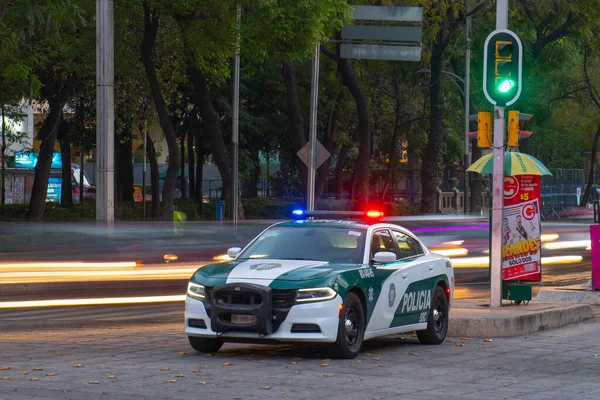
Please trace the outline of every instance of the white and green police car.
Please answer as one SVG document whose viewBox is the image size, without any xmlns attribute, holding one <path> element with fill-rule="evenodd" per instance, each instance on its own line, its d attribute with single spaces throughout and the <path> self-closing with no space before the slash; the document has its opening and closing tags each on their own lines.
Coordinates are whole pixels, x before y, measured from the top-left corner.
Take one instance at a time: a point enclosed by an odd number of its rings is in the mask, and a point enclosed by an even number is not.
<svg viewBox="0 0 600 400">
<path fill-rule="evenodd" d="M 449 258 L 431 253 L 415 236 L 404 228 L 378 219 L 373 220 L 363 219 L 361 213 L 352 220 L 306 218 L 274 224 L 262 232 L 243 249 L 230 247 L 228 254 L 232 261 L 208 265 L 197 270 L 190 279 L 186 298 L 185 331 L 193 348 L 200 352 L 214 352 L 219 350 L 224 342 L 274 343 L 289 342 L 329 342 L 333 357 L 352 358 L 359 353 L 364 340 L 386 335 L 416 331 L 419 342 L 427 344 L 439 344 L 444 341 L 448 327 L 448 317 L 454 286 L 453 268 Z M 319 215 L 319 212 L 294 211 L 302 217 Z"/>
</svg>

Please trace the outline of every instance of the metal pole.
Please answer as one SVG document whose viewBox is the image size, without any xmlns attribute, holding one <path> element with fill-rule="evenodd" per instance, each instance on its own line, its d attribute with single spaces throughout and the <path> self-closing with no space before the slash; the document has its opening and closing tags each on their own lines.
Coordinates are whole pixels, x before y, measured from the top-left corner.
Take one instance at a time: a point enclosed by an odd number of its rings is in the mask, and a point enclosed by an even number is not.
<svg viewBox="0 0 600 400">
<path fill-rule="evenodd" d="M 145 198 L 146 190 L 145 192 L 146 186 L 146 167 L 147 161 L 146 157 L 147 153 L 146 154 L 147 138 L 147 121 L 144 121 L 144 130 L 143 153 L 143 157 L 142 190 L 143 222 L 146 218 L 146 203 Z"/>
<path fill-rule="evenodd" d="M 84 152 L 83 137 L 82 140 L 80 151 L 80 167 L 79 188 L 79 192 L 80 198 L 78 203 L 83 204 L 84 198 L 84 190 L 85 190 L 83 178 L 84 176 Z"/>
<path fill-rule="evenodd" d="M 239 194 L 238 169 L 239 135 L 239 87 L 240 65 L 240 35 L 239 35 L 241 15 L 241 6 L 239 3 L 237 7 L 236 44 L 236 55 L 234 67 L 233 101 L 232 114 L 232 193 L 231 200 L 232 198 L 231 210 L 232 220 L 235 226 L 237 226 L 238 218 L 238 198 Z"/>
<path fill-rule="evenodd" d="M 96 168 L 97 184 L 96 211 L 96 218 L 98 222 L 102 222 L 111 227 L 114 222 L 114 28 L 113 13 L 114 5 L 113 0 L 96 0 L 96 8 L 97 62 L 96 66 L 97 84 L 97 136 L 96 140 L 97 146 Z"/>
<path fill-rule="evenodd" d="M 464 148 L 464 213 L 468 214 L 470 210 L 470 200 L 469 196 L 470 192 L 470 188 L 467 169 L 470 165 L 471 161 L 469 133 L 470 96 L 470 57 L 471 35 L 471 17 L 469 16 L 466 20 L 466 46 L 464 89 L 465 107 L 465 125 Z"/>
<path fill-rule="evenodd" d="M 503 208 L 504 196 L 503 192 L 504 176 L 504 131 L 505 107 L 494 106 L 493 156 L 493 183 L 492 206 L 492 217 L 491 258 L 491 276 L 490 307 L 502 307 L 502 230 Z M 497 0 L 496 29 L 508 29 L 508 0 Z"/>
<path fill-rule="evenodd" d="M 6 200 L 5 199 L 6 196 L 5 191 L 5 164 L 6 148 L 5 125 L 5 108 L 3 104 L 1 109 L 2 113 L 2 135 L 1 133 L 2 138 L 1 153 L 2 158 L 1 163 L 1 202 L 0 204 L 4 205 Z"/>
<path fill-rule="evenodd" d="M 310 123 L 309 131 L 310 139 L 309 161 L 307 185 L 307 209 L 311 211 L 314 210 L 315 194 L 316 157 L 317 141 L 316 133 L 317 129 L 317 119 L 319 76 L 320 46 L 318 43 L 315 47 L 315 52 L 313 61 L 312 72 Z"/>
</svg>

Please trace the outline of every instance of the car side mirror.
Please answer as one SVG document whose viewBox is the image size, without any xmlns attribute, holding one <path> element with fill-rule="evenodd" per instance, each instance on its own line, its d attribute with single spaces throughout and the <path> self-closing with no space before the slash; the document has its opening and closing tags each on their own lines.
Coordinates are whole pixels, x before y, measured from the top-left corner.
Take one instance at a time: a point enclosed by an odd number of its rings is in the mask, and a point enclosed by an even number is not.
<svg viewBox="0 0 600 400">
<path fill-rule="evenodd" d="M 391 263 L 397 261 L 397 259 L 396 254 L 392 252 L 383 251 L 381 252 L 377 252 L 373 257 L 373 261 L 376 263 L 382 264 L 386 264 Z"/>
<path fill-rule="evenodd" d="M 227 255 L 231 258 L 233 259 L 237 257 L 241 251 L 242 249 L 239 247 L 232 247 L 227 250 Z"/>
</svg>

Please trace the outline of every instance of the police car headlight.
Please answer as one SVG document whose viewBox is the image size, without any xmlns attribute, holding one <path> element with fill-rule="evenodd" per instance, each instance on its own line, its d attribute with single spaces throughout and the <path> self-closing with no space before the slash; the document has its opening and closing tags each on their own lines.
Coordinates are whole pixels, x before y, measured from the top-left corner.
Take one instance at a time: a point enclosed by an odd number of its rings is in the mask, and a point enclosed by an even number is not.
<svg viewBox="0 0 600 400">
<path fill-rule="evenodd" d="M 205 291 L 205 287 L 202 285 L 191 282 L 189 282 L 188 286 L 187 295 L 193 298 L 201 299 L 205 299 L 206 298 Z"/>
<path fill-rule="evenodd" d="M 306 302 L 325 301 L 333 299 L 337 294 L 334 290 L 328 287 L 324 287 L 320 288 L 299 289 L 296 301 L 301 303 Z"/>
</svg>

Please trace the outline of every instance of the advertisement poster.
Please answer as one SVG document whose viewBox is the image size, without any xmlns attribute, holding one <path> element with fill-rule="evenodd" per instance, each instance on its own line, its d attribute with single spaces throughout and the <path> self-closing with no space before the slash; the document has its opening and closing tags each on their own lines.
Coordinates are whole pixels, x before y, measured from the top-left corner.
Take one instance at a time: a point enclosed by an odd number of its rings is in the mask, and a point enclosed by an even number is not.
<svg viewBox="0 0 600 400">
<path fill-rule="evenodd" d="M 533 175 L 521 175 L 519 176 L 506 176 L 504 180 L 504 212 L 502 232 L 502 280 L 541 282 L 541 255 L 540 250 L 541 244 L 540 205 L 540 177 Z"/>
<path fill-rule="evenodd" d="M 62 178 L 58 177 L 50 177 L 48 182 L 47 197 L 47 201 L 53 201 L 51 202 L 61 203 L 62 182 Z"/>
<path fill-rule="evenodd" d="M 38 160 L 39 153 L 35 152 L 16 152 L 14 158 L 15 156 L 15 168 L 25 168 L 30 169 L 35 168 Z M 53 169 L 58 169 L 62 167 L 62 163 L 61 154 L 57 152 L 53 153 L 51 167 Z"/>
</svg>

